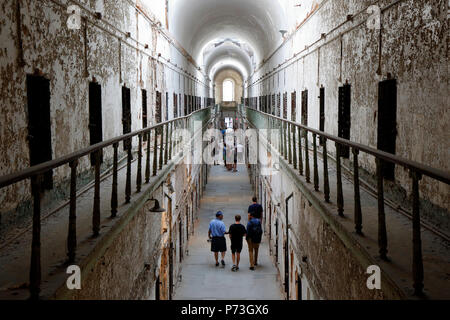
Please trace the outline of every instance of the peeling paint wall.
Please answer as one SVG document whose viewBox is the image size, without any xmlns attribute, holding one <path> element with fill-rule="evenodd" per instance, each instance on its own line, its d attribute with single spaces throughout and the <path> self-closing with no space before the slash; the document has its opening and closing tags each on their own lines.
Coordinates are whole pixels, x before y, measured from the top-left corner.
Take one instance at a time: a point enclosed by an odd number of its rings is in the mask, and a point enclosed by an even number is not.
<svg viewBox="0 0 450 320">
<path fill-rule="evenodd" d="M 389 72 L 397 81 L 398 98 L 396 155 L 443 170 L 450 170 L 448 151 L 450 147 L 448 125 L 450 118 L 448 103 L 448 2 L 443 0 L 416 0 L 390 1 L 386 0 L 375 2 L 381 9 L 381 38 L 379 30 L 369 28 L 367 22 L 369 15 L 366 10 L 374 1 L 351 0 L 318 1 L 295 33 L 274 53 L 250 79 L 246 97 L 256 97 L 269 94 L 288 93 L 288 106 L 290 106 L 291 92 L 297 91 L 297 122 L 301 117 L 301 98 L 298 93 L 305 89 L 309 90 L 308 126 L 319 129 L 319 87 L 325 86 L 325 132 L 338 135 L 338 87 L 348 81 L 352 87 L 351 100 L 351 140 L 377 148 L 378 83 L 386 79 Z M 449 186 L 425 177 L 420 185 L 421 196 L 442 208 L 450 209 Z M 408 195 L 411 191 L 411 181 L 408 170 L 396 167 L 396 180 Z M 370 173 L 375 174 L 375 161 L 373 157 L 361 153 L 360 165 Z M 330 143 L 327 150 L 335 153 L 334 144 Z M 353 14 L 352 20 L 347 20 L 348 14 Z M 291 111 L 288 107 L 288 118 L 291 119 Z M 379 55 L 380 39 L 381 43 L 381 55 Z"/>
<path fill-rule="evenodd" d="M 50 80 L 51 99 L 50 103 L 51 113 L 52 155 L 53 159 L 66 155 L 89 146 L 89 115 L 88 90 L 89 82 L 94 80 L 102 86 L 102 108 L 103 140 L 123 135 L 121 86 L 128 86 L 131 90 L 132 132 L 142 128 L 142 89 L 148 90 L 148 125 L 155 124 L 155 112 L 156 90 L 163 93 L 163 119 L 173 119 L 173 93 L 208 97 L 210 90 L 207 83 L 203 82 L 203 75 L 173 43 L 156 25 L 157 21 L 151 20 L 151 9 L 138 1 L 138 8 L 131 1 L 93 0 L 75 1 L 57 0 L 5 0 L 0 3 L 0 105 L 0 175 L 6 175 L 29 167 L 27 98 L 26 75 L 37 72 Z M 27 180 L 1 190 L 0 197 L 2 224 L 13 223 L 18 217 L 18 207 L 30 198 L 30 187 Z M 73 30 L 68 28 L 67 22 L 71 13 L 66 11 L 69 4 L 76 4 L 80 10 L 82 18 L 80 28 Z M 67 180 L 70 170 L 68 165 L 54 170 L 54 179 L 57 186 Z M 78 171 L 92 174 L 88 156 L 80 160 Z M 112 158 L 112 148 L 106 148 L 105 153 L 106 162 Z M 166 116 L 166 92 L 168 92 L 168 113 Z M 101 19 L 94 18 L 95 11 L 101 13 Z M 67 194 L 67 189 L 55 191 Z M 22 54 L 24 65 L 19 62 Z M 44 205 L 51 200 L 44 199 Z"/>
<path fill-rule="evenodd" d="M 263 176 L 258 173 L 256 166 L 252 166 L 250 171 L 254 188 L 258 188 L 259 199 L 264 209 L 264 226 L 270 249 L 272 259 L 278 270 L 281 281 L 285 283 L 285 270 L 286 224 L 286 210 L 285 199 L 292 193 L 293 197 L 289 203 L 289 280 L 289 298 L 296 301 L 299 290 L 302 295 L 302 300 L 394 300 L 403 299 L 403 293 L 394 285 L 388 282 L 383 282 L 382 290 L 370 290 L 367 286 L 366 266 L 362 264 L 357 254 L 351 251 L 343 240 L 323 218 L 319 211 L 315 208 L 291 178 L 283 172 L 270 176 Z M 297 270 L 301 283 L 298 283 L 293 270 Z"/>
<path fill-rule="evenodd" d="M 161 205 L 167 210 L 164 214 L 148 212 L 154 203 L 150 202 L 142 207 L 134 217 L 115 238 L 102 255 L 91 261 L 84 261 L 83 265 L 92 263 L 91 270 L 83 270 L 82 289 L 68 292 L 64 287 L 54 295 L 55 299 L 92 300 L 155 300 L 156 288 L 156 279 L 160 278 L 160 300 L 167 300 L 169 296 L 170 260 L 168 255 L 172 254 L 172 268 L 173 288 L 175 288 L 181 272 L 182 262 L 179 258 L 181 253 L 186 256 L 189 238 L 193 235 L 198 203 L 192 202 L 191 193 L 201 189 L 200 184 L 207 172 L 204 166 L 195 166 L 192 175 L 188 175 L 187 165 L 182 164 L 175 167 L 165 183 L 172 183 L 175 190 L 181 190 L 171 195 L 172 199 L 170 208 L 165 185 L 161 186 L 150 196 L 159 199 Z M 182 241 L 180 247 L 179 220 L 183 221 Z M 174 245 L 170 251 L 170 243 Z"/>
</svg>

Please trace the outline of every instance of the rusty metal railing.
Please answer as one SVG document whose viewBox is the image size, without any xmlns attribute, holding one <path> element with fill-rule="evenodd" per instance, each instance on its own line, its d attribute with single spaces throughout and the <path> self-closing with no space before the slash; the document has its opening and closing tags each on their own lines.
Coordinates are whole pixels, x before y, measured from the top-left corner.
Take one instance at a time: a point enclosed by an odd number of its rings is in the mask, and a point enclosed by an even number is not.
<svg viewBox="0 0 450 320">
<path fill-rule="evenodd" d="M 70 189 L 69 222 L 67 241 L 67 264 L 75 261 L 77 246 L 76 223 L 76 202 L 77 168 L 81 157 L 93 155 L 94 159 L 94 198 L 92 218 L 92 230 L 94 238 L 100 235 L 100 174 L 101 156 L 105 148 L 113 146 L 113 158 L 111 204 L 111 218 L 115 218 L 118 211 L 118 153 L 119 143 L 123 142 L 127 153 L 125 196 L 126 205 L 131 202 L 132 179 L 131 175 L 132 159 L 132 139 L 138 137 L 136 185 L 136 192 L 141 192 L 144 175 L 145 183 L 149 183 L 151 176 L 156 176 L 168 162 L 172 160 L 172 157 L 183 150 L 179 140 L 180 136 L 176 136 L 175 142 L 171 133 L 178 129 L 191 129 L 190 119 L 193 119 L 195 115 L 204 112 L 211 113 L 211 107 L 195 111 L 189 115 L 168 121 L 96 144 L 60 158 L 37 165 L 18 172 L 0 177 L 0 189 L 27 179 L 31 179 L 31 194 L 33 202 L 32 229 L 32 244 L 29 283 L 30 299 L 38 299 L 40 291 L 41 279 L 41 200 L 43 196 L 43 188 L 42 183 L 45 173 L 62 166 L 69 165 L 70 169 Z M 143 140 L 145 136 L 148 143 L 146 152 L 145 173 L 142 166 L 143 155 Z M 203 117 L 203 126 L 211 119 Z M 153 137 L 153 157 L 151 157 L 151 145 Z"/>
<path fill-rule="evenodd" d="M 386 225 L 384 193 L 384 185 L 383 166 L 387 163 L 398 165 L 409 170 L 412 183 L 412 220 L 413 256 L 412 267 L 414 294 L 418 296 L 423 296 L 424 278 L 421 231 L 419 182 L 424 175 L 443 183 L 450 184 L 450 173 L 437 169 L 391 154 L 360 144 L 334 136 L 318 130 L 248 107 L 241 107 L 241 112 L 246 113 L 248 119 L 254 126 L 255 116 L 261 116 L 266 123 L 267 129 L 274 128 L 280 129 L 281 133 L 276 144 L 272 144 L 273 140 L 270 136 L 269 141 L 274 147 L 279 146 L 278 151 L 283 158 L 306 178 L 307 183 L 311 183 L 311 172 L 309 154 L 309 134 L 312 134 L 313 156 L 313 183 L 315 191 L 319 191 L 318 148 L 318 137 L 323 149 L 323 190 L 325 202 L 330 203 L 330 192 L 327 144 L 328 140 L 334 142 L 336 147 L 337 201 L 338 215 L 344 217 L 344 201 L 342 181 L 341 148 L 346 147 L 352 149 L 353 159 L 354 207 L 354 216 L 355 230 L 358 235 L 363 235 L 362 230 L 363 225 L 361 205 L 359 170 L 359 156 L 361 152 L 374 156 L 376 160 L 376 168 L 378 199 L 378 241 L 380 258 L 385 261 L 389 261 L 387 254 L 388 243 Z M 305 156 L 303 160 L 303 150 Z"/>
</svg>

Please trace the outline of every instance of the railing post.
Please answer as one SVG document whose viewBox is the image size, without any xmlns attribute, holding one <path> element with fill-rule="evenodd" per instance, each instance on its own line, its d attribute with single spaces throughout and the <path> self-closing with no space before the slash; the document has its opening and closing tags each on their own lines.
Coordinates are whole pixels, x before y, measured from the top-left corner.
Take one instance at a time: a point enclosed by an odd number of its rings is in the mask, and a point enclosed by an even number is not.
<svg viewBox="0 0 450 320">
<path fill-rule="evenodd" d="M 309 153 L 309 148 L 308 135 L 308 131 L 305 130 L 305 170 L 306 182 L 309 183 L 311 182 L 310 176 L 310 172 Z"/>
<path fill-rule="evenodd" d="M 299 151 L 299 169 L 300 175 L 303 175 L 303 158 L 302 151 L 303 153 L 302 146 L 302 130 L 300 126 L 298 127 L 299 145 L 298 149 Z"/>
<path fill-rule="evenodd" d="M 417 296 L 423 296 L 423 292 L 424 284 L 423 285 L 424 276 L 422 250 L 420 215 L 419 182 L 422 178 L 421 174 L 415 171 L 412 171 L 411 174 L 413 182 L 412 188 L 413 204 L 413 264 L 412 268 L 413 272 L 414 290 L 414 294 Z"/>
<path fill-rule="evenodd" d="M 314 159 L 314 185 L 315 191 L 319 191 L 319 181 L 318 164 L 317 145 L 317 135 L 315 134 L 313 134 L 313 141 Z"/>
<path fill-rule="evenodd" d="M 178 154 L 178 120 L 175 120 L 173 123 L 172 133 L 173 137 L 172 144 L 173 142 L 172 158 Z"/>
<path fill-rule="evenodd" d="M 173 144 L 173 138 L 174 126 L 175 122 L 171 122 L 170 124 L 169 137 L 169 160 L 172 160 Z"/>
<path fill-rule="evenodd" d="M 168 147 L 169 141 L 168 143 L 169 133 L 169 125 L 168 123 L 164 126 L 165 128 L 165 135 L 164 152 L 164 165 L 167 165 L 168 161 Z"/>
<path fill-rule="evenodd" d="M 340 146 L 337 142 L 336 145 L 336 163 L 337 183 L 337 199 L 338 213 L 340 217 L 344 217 L 344 204 L 343 193 L 342 178 L 341 157 Z"/>
<path fill-rule="evenodd" d="M 77 243 L 76 228 L 76 192 L 77 176 L 77 172 L 78 160 L 73 160 L 69 165 L 71 169 L 70 195 L 69 223 L 68 229 L 67 248 L 68 252 L 67 254 L 69 263 L 73 263 L 75 260 Z"/>
<path fill-rule="evenodd" d="M 150 180 L 150 160 L 151 162 L 150 156 L 151 142 L 150 137 L 151 139 L 151 135 L 150 131 L 148 131 L 147 136 L 147 142 L 146 159 L 146 163 L 145 178 L 145 182 L 148 184 Z"/>
<path fill-rule="evenodd" d="M 164 160 L 164 125 L 162 125 L 159 127 L 161 132 L 160 133 L 161 136 L 160 141 L 160 149 L 159 166 L 159 170 L 161 170 L 163 166 Z"/>
<path fill-rule="evenodd" d="M 177 131 L 177 135 L 176 133 L 177 141 L 176 139 L 177 146 L 177 150 L 176 152 L 178 155 L 181 151 L 181 138 L 180 140 L 181 136 L 180 133 L 181 125 L 181 121 L 179 121 L 181 120 L 177 121 L 177 127 L 176 125 Z"/>
<path fill-rule="evenodd" d="M 40 240 L 41 236 L 41 212 L 42 180 L 42 175 L 38 175 L 31 178 L 31 186 L 33 198 L 33 213 L 32 236 L 31 254 L 30 269 L 30 284 L 29 288 L 30 292 L 30 299 L 36 300 L 39 298 L 41 279 L 41 244 Z"/>
<path fill-rule="evenodd" d="M 291 132 L 291 124 L 289 123 L 287 124 L 288 136 L 288 154 L 289 164 L 293 165 L 291 164 L 293 163 L 292 156 L 292 149 Z"/>
<path fill-rule="evenodd" d="M 136 191 L 137 193 L 141 192 L 142 178 L 142 134 L 139 134 L 138 137 L 138 159 L 137 170 L 136 187 Z"/>
<path fill-rule="evenodd" d="M 293 145 L 293 162 L 294 170 L 298 170 L 297 155 L 296 130 L 294 125 L 292 125 L 292 129 Z"/>
<path fill-rule="evenodd" d="M 281 119 L 282 123 L 283 143 L 283 155 L 285 160 L 289 159 L 288 158 L 287 141 L 287 136 L 286 132 L 287 130 L 287 126 L 288 124 L 282 120 Z"/>
<path fill-rule="evenodd" d="M 269 116 L 268 121 L 268 135 L 267 133 L 269 144 L 272 145 L 272 133 L 273 129 L 272 120 Z"/>
<path fill-rule="evenodd" d="M 389 261 L 387 257 L 387 235 L 385 214 L 384 201 L 384 189 L 383 182 L 384 184 L 383 173 L 383 161 L 377 158 L 376 160 L 377 172 L 377 178 L 378 200 L 378 240 L 380 257 L 382 260 Z"/>
<path fill-rule="evenodd" d="M 132 160 L 132 152 L 131 147 L 132 143 L 130 138 L 130 146 L 127 150 L 127 167 L 126 178 L 125 197 L 125 203 L 128 204 L 130 203 L 131 199 L 131 180 Z"/>
<path fill-rule="evenodd" d="M 354 187 L 354 215 L 355 229 L 357 234 L 362 235 L 362 217 L 361 204 L 360 193 L 359 170 L 359 164 L 358 160 L 359 150 L 355 148 L 352 149 L 354 157 L 353 165 Z"/>
<path fill-rule="evenodd" d="M 157 167 L 158 145 L 158 128 L 155 128 L 154 131 L 154 135 L 153 140 L 154 138 L 153 158 L 153 176 L 156 176 L 157 174 Z"/>
<path fill-rule="evenodd" d="M 283 132 L 282 127 L 283 125 L 281 121 L 279 120 L 278 119 L 279 125 L 279 131 L 280 129 L 279 136 L 280 134 L 279 142 L 279 146 L 278 151 L 279 151 L 281 156 L 283 157 Z"/>
<path fill-rule="evenodd" d="M 327 143 L 327 138 L 323 138 L 323 156 L 324 184 L 324 195 L 325 201 L 326 203 L 330 203 L 330 189 L 329 182 L 328 163 Z"/>
<path fill-rule="evenodd" d="M 95 152 L 95 176 L 94 195 L 93 216 L 92 220 L 93 236 L 95 237 L 99 235 L 100 229 L 100 156 L 101 150 L 99 150 Z"/>
</svg>

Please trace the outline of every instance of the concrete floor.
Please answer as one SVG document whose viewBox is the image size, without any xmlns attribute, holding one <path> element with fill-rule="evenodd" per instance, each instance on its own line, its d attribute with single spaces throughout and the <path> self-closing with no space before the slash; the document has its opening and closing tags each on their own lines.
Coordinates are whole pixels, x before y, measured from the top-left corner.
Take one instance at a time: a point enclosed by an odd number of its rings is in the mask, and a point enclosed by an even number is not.
<svg viewBox="0 0 450 320">
<path fill-rule="evenodd" d="M 278 273 L 269 255 L 267 239 L 263 239 L 260 249 L 258 265 L 255 271 L 249 270 L 249 261 L 247 245 L 244 240 L 244 247 L 241 256 L 240 270 L 236 272 L 231 271 L 232 264 L 229 238 L 227 238 L 227 252 L 225 260 L 226 264 L 225 268 L 215 266 L 215 261 L 213 255 L 210 251 L 210 244 L 207 240 L 209 222 L 215 218 L 215 213 L 220 210 L 224 213 L 224 222 L 228 229 L 230 225 L 234 223 L 234 215 L 239 214 L 243 217 L 242 222 L 245 226 L 247 222 L 247 210 L 253 194 L 245 166 L 239 166 L 237 173 L 229 172 L 222 166 L 212 166 L 211 171 L 198 215 L 199 220 L 195 229 L 195 233 L 189 244 L 189 254 L 185 259 L 182 265 L 181 280 L 175 290 L 174 300 L 220 300 L 224 299 L 239 300 L 283 300 Z"/>
</svg>

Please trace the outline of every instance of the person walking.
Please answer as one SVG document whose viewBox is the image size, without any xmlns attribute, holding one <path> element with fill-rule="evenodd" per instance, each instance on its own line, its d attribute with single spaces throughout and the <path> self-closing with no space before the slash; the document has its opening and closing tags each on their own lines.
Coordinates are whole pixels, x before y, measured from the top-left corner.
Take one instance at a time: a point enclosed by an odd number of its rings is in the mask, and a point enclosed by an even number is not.
<svg viewBox="0 0 450 320">
<path fill-rule="evenodd" d="M 247 225 L 247 238 L 246 236 L 248 246 L 250 263 L 250 270 L 255 270 L 255 268 L 258 264 L 258 256 L 259 248 L 262 238 L 262 229 L 260 220 L 258 218 L 254 217 L 254 213 L 250 213 L 250 218 Z"/>
<path fill-rule="evenodd" d="M 241 216 L 236 214 L 235 219 L 235 224 L 231 225 L 229 229 L 229 235 L 231 242 L 231 248 L 233 265 L 232 270 L 234 272 L 239 270 L 240 256 L 243 246 L 243 238 L 247 232 L 245 227 L 241 223 Z"/>
<path fill-rule="evenodd" d="M 209 239 L 211 239 L 211 250 L 214 254 L 215 259 L 216 263 L 216 267 L 220 265 L 218 260 L 219 256 L 219 251 L 222 257 L 221 262 L 222 266 L 225 266 L 225 260 L 224 262 L 226 251 L 227 251 L 226 244 L 225 233 L 226 235 L 226 227 L 222 220 L 223 220 L 223 213 L 220 211 L 216 213 L 216 218 L 210 222 L 208 234 Z"/>
<path fill-rule="evenodd" d="M 261 205 L 257 202 L 257 198 L 256 196 L 252 198 L 252 202 L 254 202 L 249 206 L 248 210 L 248 214 L 253 214 L 253 218 L 254 217 L 260 220 L 261 224 L 262 223 L 262 219 L 263 209 Z"/>
</svg>

